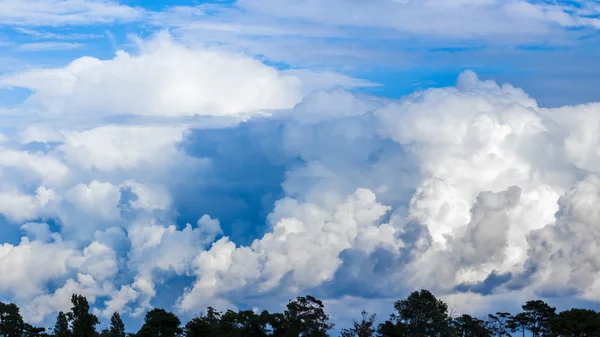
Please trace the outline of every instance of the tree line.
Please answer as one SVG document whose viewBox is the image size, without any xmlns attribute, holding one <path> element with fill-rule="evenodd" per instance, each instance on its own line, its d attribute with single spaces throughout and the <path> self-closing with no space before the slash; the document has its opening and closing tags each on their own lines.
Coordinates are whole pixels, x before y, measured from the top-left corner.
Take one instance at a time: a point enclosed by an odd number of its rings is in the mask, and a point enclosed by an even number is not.
<svg viewBox="0 0 600 337">
<path fill-rule="evenodd" d="M 24 322 L 17 305 L 0 303 L 0 337 L 323 337 L 330 336 L 334 325 L 325 310 L 323 302 L 311 296 L 300 297 L 289 301 L 283 313 L 257 312 L 250 310 L 220 312 L 210 307 L 202 314 L 190 320 L 184 325 L 174 313 L 158 308 L 146 312 L 142 327 L 135 333 L 127 333 L 119 312 L 111 316 L 109 328 L 98 331 L 99 320 L 90 310 L 89 304 L 85 296 L 74 294 L 71 299 L 72 307 L 69 312 L 58 312 L 54 329 L 36 327 Z M 498 312 L 479 319 L 468 315 L 453 315 L 448 309 L 448 305 L 425 289 L 411 293 L 407 298 L 394 302 L 394 313 L 386 320 L 378 324 L 376 315 L 365 312 L 352 325 L 341 330 L 340 337 L 489 337 L 493 336 L 508 337 L 600 337 L 600 313 L 593 310 L 575 308 L 557 313 L 555 308 L 540 300 L 527 301 L 522 307 L 522 311 L 514 315 L 506 312 Z"/>
</svg>

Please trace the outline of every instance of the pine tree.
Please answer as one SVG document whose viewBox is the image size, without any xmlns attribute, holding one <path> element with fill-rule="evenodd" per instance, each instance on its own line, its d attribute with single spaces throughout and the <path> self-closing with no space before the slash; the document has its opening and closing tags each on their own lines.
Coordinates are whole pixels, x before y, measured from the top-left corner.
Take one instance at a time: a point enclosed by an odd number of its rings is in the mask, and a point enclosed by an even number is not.
<svg viewBox="0 0 600 337">
<path fill-rule="evenodd" d="M 110 337 L 126 337 L 125 326 L 121 318 L 119 313 L 115 312 L 111 317 L 110 323 L 110 327 L 109 331 L 110 333 Z"/>
<path fill-rule="evenodd" d="M 70 312 L 67 314 L 72 330 L 72 337 L 96 337 L 97 331 L 96 333 L 95 326 L 100 323 L 97 317 L 89 312 L 90 308 L 88 301 L 84 296 L 74 294 L 71 301 L 73 305 Z"/>
<path fill-rule="evenodd" d="M 69 328 L 68 318 L 66 314 L 62 311 L 58 313 L 55 326 L 54 329 L 54 337 L 70 337 L 72 336 L 71 332 Z"/>
</svg>

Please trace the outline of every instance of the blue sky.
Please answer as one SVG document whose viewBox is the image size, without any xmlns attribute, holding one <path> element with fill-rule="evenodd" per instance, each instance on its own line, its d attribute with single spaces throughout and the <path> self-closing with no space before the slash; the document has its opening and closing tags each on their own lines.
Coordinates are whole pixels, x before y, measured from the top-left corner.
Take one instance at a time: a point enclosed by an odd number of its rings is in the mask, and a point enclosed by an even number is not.
<svg viewBox="0 0 600 337">
<path fill-rule="evenodd" d="M 277 310 L 291 297 L 312 292 L 325 300 L 340 329 L 365 308 L 386 315 L 393 301 L 417 288 L 429 288 L 461 311 L 477 315 L 488 311 L 513 310 L 526 300 L 539 296 L 561 307 L 577 304 L 596 305 L 600 300 L 595 201 L 600 198 L 599 111 L 599 53 L 600 1 L 405 0 L 335 1 L 242 0 L 222 1 L 0 0 L 0 275 L 0 299 L 20 303 L 26 318 L 37 324 L 51 324 L 57 311 L 67 309 L 71 292 L 86 294 L 103 320 L 114 311 L 122 311 L 132 330 L 151 306 L 163 306 L 187 319 L 210 305 L 220 308 L 263 308 Z"/>
<path fill-rule="evenodd" d="M 533 24 L 525 23 L 526 17 L 513 19 L 514 31 L 522 24 L 525 29 L 514 33 L 506 29 L 511 23 L 501 23 L 506 26 L 495 27 L 491 22 L 478 33 L 475 25 L 467 29 L 451 19 L 440 23 L 438 28 L 422 24 L 410 28 L 411 23 L 383 22 L 379 25 L 370 18 L 357 18 L 345 23 L 327 22 L 327 16 L 283 19 L 288 14 L 263 12 L 250 1 L 239 4 L 232 1 L 127 1 L 120 4 L 135 13 L 123 15 L 91 17 L 90 21 L 73 23 L 54 17 L 40 17 L 24 18 L 7 14 L 0 31 L 1 43 L 5 72 L 22 67 L 63 65 L 82 55 L 109 58 L 116 50 L 132 48 L 131 36 L 145 37 L 165 28 L 188 42 L 224 45 L 229 49 L 250 53 L 280 67 L 309 67 L 339 71 L 382 84 L 380 88 L 370 90 L 380 95 L 396 97 L 427 87 L 452 85 L 458 73 L 471 68 L 483 77 L 510 82 L 529 90 L 543 104 L 555 106 L 594 100 L 590 87 L 597 83 L 589 79 L 581 80 L 582 72 L 596 68 L 594 55 L 598 52 L 598 40 L 593 24 L 558 24 L 549 19 L 540 18 Z M 595 20 L 594 2 L 563 1 L 559 3 L 567 14 L 578 8 L 592 8 L 580 16 Z M 579 78 L 570 82 L 574 89 L 568 95 L 553 83 L 553 78 Z M 481 10 L 480 21 L 487 20 L 484 15 L 501 16 L 500 5 L 492 4 Z M 427 6 L 418 6 L 415 16 L 427 21 Z M 545 88 L 541 91 L 535 84 L 537 78 L 544 78 Z M 321 46 L 323 50 L 302 51 L 306 45 Z M 447 34 L 436 30 L 444 30 L 444 23 L 453 28 Z M 70 16 L 68 3 L 64 12 L 55 15 Z M 449 10 L 461 11 L 460 6 L 450 6 Z M 348 16 L 356 9 L 349 5 Z M 289 45 L 299 50 L 289 53 Z M 306 9 L 311 10 L 312 2 L 307 2 Z M 323 14 L 334 7 L 324 7 Z M 5 93 L 7 100 L 16 100 Z M 118 5 L 107 3 L 107 7 Z"/>
</svg>

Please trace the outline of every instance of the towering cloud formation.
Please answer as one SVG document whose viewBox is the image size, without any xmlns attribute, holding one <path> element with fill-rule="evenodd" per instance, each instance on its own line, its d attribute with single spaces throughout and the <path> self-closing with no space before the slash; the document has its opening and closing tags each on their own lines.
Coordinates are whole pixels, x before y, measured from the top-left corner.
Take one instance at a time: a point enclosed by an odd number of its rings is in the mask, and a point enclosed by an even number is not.
<svg viewBox="0 0 600 337">
<path fill-rule="evenodd" d="M 22 304 L 29 319 L 40 322 L 55 311 L 67 309 L 71 292 L 84 293 L 104 316 L 116 310 L 139 316 L 175 277 L 193 278 L 172 304 L 181 311 L 194 313 L 207 306 L 263 306 L 269 299 L 311 291 L 328 298 L 362 297 L 395 298 L 408 289 L 425 286 L 448 296 L 462 292 L 493 297 L 524 292 L 598 300 L 597 223 L 600 188 L 597 127 L 600 122 L 600 105 L 593 104 L 553 109 L 542 108 L 520 88 L 479 80 L 473 72 L 462 73 L 454 87 L 429 89 L 394 101 L 327 87 L 303 96 L 303 83 L 291 73 L 283 73 L 244 56 L 189 49 L 163 37 L 146 45 L 138 56 L 121 53 L 113 60 L 80 59 L 61 69 L 34 70 L 1 78 L 2 85 L 25 87 L 33 92 L 21 108 L 38 116 L 18 125 L 0 141 L 0 224 L 5 241 L 0 248 L 0 290 Z"/>
</svg>

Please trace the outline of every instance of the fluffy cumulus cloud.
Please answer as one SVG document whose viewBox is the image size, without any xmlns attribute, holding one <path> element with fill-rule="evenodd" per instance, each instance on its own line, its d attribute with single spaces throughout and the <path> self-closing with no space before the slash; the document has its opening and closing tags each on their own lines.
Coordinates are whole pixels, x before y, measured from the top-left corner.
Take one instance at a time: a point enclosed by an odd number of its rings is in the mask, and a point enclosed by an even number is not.
<svg viewBox="0 0 600 337">
<path fill-rule="evenodd" d="M 597 128 L 600 122 L 600 104 L 545 109 L 518 87 L 481 80 L 469 70 L 459 77 L 455 86 L 425 90 L 393 100 L 344 90 L 349 78 L 330 76 L 317 86 L 310 82 L 322 75 L 304 72 L 283 72 L 243 55 L 184 47 L 165 35 L 144 43 L 138 54 L 119 53 L 111 60 L 80 58 L 63 68 L 29 70 L 0 78 L 1 85 L 29 88 L 32 94 L 15 110 L 32 117 L 5 133 L 0 144 L 0 233 L 21 233 L 20 237 L 7 236 L 0 246 L 0 294 L 21 303 L 28 318 L 38 323 L 69 307 L 69 297 L 74 291 L 88 296 L 100 316 L 118 311 L 137 317 L 160 300 L 161 292 L 175 279 L 187 281 L 170 303 L 177 312 L 194 314 L 208 305 L 223 307 L 262 307 L 271 300 L 312 292 L 338 307 L 361 302 L 377 308 L 415 288 L 427 287 L 459 304 L 519 299 L 523 293 L 600 300 L 600 265 L 596 246 L 600 181 Z"/>
<path fill-rule="evenodd" d="M 162 34 L 149 43 L 143 45 L 140 55 L 132 55 L 121 51 L 111 60 L 101 60 L 90 57 L 82 57 L 59 69 L 38 69 L 3 77 L 0 81 L 0 86 L 25 88 L 34 91 L 27 101 L 40 113 L 53 115 L 92 114 L 105 114 L 175 116 L 208 115 L 224 116 L 254 113 L 263 110 L 292 108 L 300 98 L 300 84 L 296 77 L 283 75 L 276 70 L 248 57 L 205 50 L 191 50 L 174 43 L 169 34 Z"/>
</svg>

